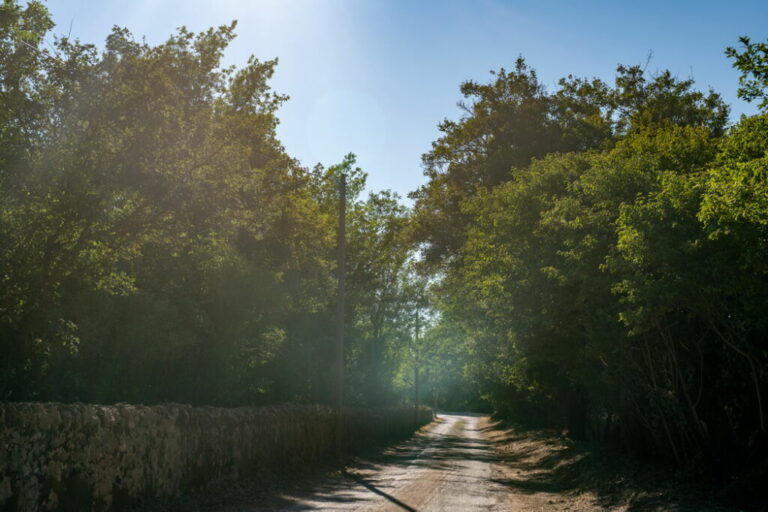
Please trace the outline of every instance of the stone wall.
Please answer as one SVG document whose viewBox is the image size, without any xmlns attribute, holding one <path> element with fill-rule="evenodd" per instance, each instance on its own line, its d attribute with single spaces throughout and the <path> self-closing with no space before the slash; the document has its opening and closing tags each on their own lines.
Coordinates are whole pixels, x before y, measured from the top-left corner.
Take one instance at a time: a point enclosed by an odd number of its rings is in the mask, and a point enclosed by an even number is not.
<svg viewBox="0 0 768 512">
<path fill-rule="evenodd" d="M 294 464 L 309 464 L 331 454 L 334 444 L 334 411 L 328 407 L 291 405 L 267 407 L 219 408 L 170 404 L 157 406 L 20 403 L 0 403 L 0 510 L 17 511 L 57 510 L 117 510 L 148 498 L 173 496 L 185 489 L 198 488 L 228 480 L 256 475 L 261 471 Z M 349 409 L 345 411 L 346 441 L 350 450 L 405 437 L 414 431 L 414 408 Z M 432 411 L 424 408 L 419 413 L 419 426 L 432 420 Z"/>
</svg>

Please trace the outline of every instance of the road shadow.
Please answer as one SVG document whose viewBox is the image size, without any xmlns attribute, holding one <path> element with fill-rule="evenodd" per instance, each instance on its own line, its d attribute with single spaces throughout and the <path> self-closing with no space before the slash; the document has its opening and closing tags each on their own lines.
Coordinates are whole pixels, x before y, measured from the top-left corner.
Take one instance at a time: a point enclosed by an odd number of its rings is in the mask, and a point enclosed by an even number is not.
<svg viewBox="0 0 768 512">
<path fill-rule="evenodd" d="M 486 439 L 470 439 L 461 434 L 461 429 L 454 429 L 443 433 L 434 431 L 434 427 L 443 421 L 439 416 L 431 429 L 421 431 L 409 440 L 350 460 L 346 471 L 324 479 L 297 492 L 285 493 L 272 499 L 268 508 L 242 509 L 237 510 L 310 510 L 343 508 L 355 502 L 362 509 L 378 496 L 405 511 L 416 511 L 413 505 L 402 501 L 386 491 L 393 473 L 405 475 L 422 469 L 451 471 L 459 462 L 474 461 L 493 463 L 499 461 L 492 442 Z M 463 414 L 453 416 L 484 416 Z M 365 489 L 368 493 L 353 492 Z M 312 504 L 322 503 L 321 508 Z M 465 432 L 474 430 L 466 427 Z M 383 480 L 378 475 L 386 475 Z"/>
<path fill-rule="evenodd" d="M 345 473 L 346 476 L 375 494 L 383 497 L 391 503 L 408 512 L 417 512 L 417 510 L 378 488 L 360 476 L 352 473 Z"/>
<path fill-rule="evenodd" d="M 456 432 L 430 433 L 418 436 L 407 442 L 388 448 L 376 454 L 369 454 L 363 459 L 356 460 L 354 465 L 360 469 L 377 470 L 384 466 L 436 469 L 448 469 L 454 466 L 457 461 L 477 461 L 491 463 L 496 462 L 498 457 L 494 449 L 494 443 L 486 439 L 470 439 Z M 472 432 L 471 428 L 466 430 Z"/>
</svg>

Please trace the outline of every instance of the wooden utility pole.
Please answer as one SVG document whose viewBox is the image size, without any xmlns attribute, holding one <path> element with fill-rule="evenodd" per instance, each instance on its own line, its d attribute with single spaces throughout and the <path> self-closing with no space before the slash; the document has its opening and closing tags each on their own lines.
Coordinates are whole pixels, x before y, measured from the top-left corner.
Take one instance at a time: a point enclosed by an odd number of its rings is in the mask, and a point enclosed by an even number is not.
<svg viewBox="0 0 768 512">
<path fill-rule="evenodd" d="M 419 366 L 420 362 L 419 343 L 419 323 L 420 319 L 419 310 L 417 309 L 416 313 L 414 347 L 414 419 L 415 427 L 418 428 L 419 424 Z"/>
<path fill-rule="evenodd" d="M 433 409 L 433 418 L 436 417 L 438 399 L 437 396 L 437 370 L 433 368 L 431 373 L 432 381 L 432 387 Z"/>
<path fill-rule="evenodd" d="M 341 173 L 339 187 L 339 202 L 337 272 L 338 279 L 336 317 L 336 381 L 335 400 L 336 454 L 338 463 L 343 465 L 343 395 L 345 360 L 344 342 L 345 294 L 346 238 L 346 176 Z"/>
</svg>

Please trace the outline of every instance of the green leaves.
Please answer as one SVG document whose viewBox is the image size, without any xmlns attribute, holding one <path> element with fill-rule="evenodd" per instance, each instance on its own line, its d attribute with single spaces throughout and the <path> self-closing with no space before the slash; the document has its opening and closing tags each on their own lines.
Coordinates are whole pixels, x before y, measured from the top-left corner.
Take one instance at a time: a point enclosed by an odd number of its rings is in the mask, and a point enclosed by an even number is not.
<svg viewBox="0 0 768 512">
<path fill-rule="evenodd" d="M 194 34 L 183 28 L 157 47 L 135 41 L 127 30 L 114 28 L 101 54 L 92 46 L 60 38 L 52 52 L 19 53 L 14 39 L 24 27 L 39 27 L 39 39 L 51 25 L 35 2 L 24 10 L 7 1 L 3 6 L 0 39 L 2 79 L 19 87 L 3 87 L 0 135 L 5 137 L 0 162 L 0 272 L 5 285 L 0 292 L 1 396 L 17 398 L 156 401 L 170 398 L 192 402 L 238 403 L 265 398 L 247 395 L 254 389 L 267 389 L 264 367 L 277 356 L 290 316 L 328 302 L 332 284 L 327 258 L 332 246 L 331 227 L 322 221 L 322 209 L 307 187 L 311 176 L 284 153 L 275 136 L 275 110 L 284 99 L 267 86 L 276 62 L 252 59 L 240 70 L 220 67 L 221 56 L 234 36 L 234 24 Z M 247 359 L 240 359 L 241 347 L 253 349 Z"/>
<path fill-rule="evenodd" d="M 768 43 L 753 43 L 750 38 L 745 36 L 738 39 L 742 46 L 741 51 L 734 47 L 728 47 L 725 51 L 726 56 L 734 60 L 733 66 L 741 72 L 739 80 L 740 85 L 737 96 L 750 102 L 759 99 L 759 108 L 764 109 L 768 108 Z"/>
<path fill-rule="evenodd" d="M 723 446 L 744 446 L 764 428 L 765 355 L 759 348 L 767 323 L 757 311 L 766 303 L 766 182 L 766 122 L 763 117 L 745 118 L 726 133 L 727 108 L 717 94 L 696 91 L 691 80 L 677 80 L 668 71 L 649 77 L 638 67 L 619 67 L 613 88 L 600 81 L 567 77 L 553 95 L 536 86 L 535 74 L 520 62 L 513 75 L 502 71 L 490 85 L 468 84 L 462 91 L 475 96 L 464 120 L 442 124 L 445 133 L 426 157 L 428 182 L 415 196 L 416 237 L 434 253 L 444 322 L 464 331 L 471 354 L 465 365 L 472 384 L 498 411 L 567 425 L 574 435 L 599 435 L 621 424 L 620 439 L 631 445 L 651 444 L 683 464 L 714 455 L 711 441 L 729 439 Z M 544 125 L 558 134 L 543 148 L 512 136 L 512 128 L 537 132 Z M 507 160 L 507 175 L 497 172 L 492 155 L 516 155 L 518 142 L 530 155 L 521 161 Z M 536 104 L 546 123 L 517 111 Z M 737 422 L 745 435 L 732 442 L 733 422 Z M 448 245 L 439 230 L 454 230 Z M 425 227 L 443 223 L 435 232 Z"/>
<path fill-rule="evenodd" d="M 548 92 L 538 80 L 536 72 L 519 57 L 513 70 L 493 72 L 490 83 L 482 84 L 472 81 L 462 84 L 461 91 L 466 100 L 460 104 L 465 114 L 459 121 L 445 121 L 438 126 L 443 134 L 423 157 L 425 172 L 430 181 L 410 196 L 416 200 L 413 233 L 414 240 L 424 244 L 426 260 L 434 265 L 450 263 L 457 255 L 473 220 L 463 205 L 488 188 L 513 180 L 533 161 L 549 154 L 609 149 L 617 144 L 626 152 L 643 152 L 642 144 L 659 152 L 647 158 L 667 159 L 674 154 L 677 160 L 658 162 L 663 168 L 700 166 L 711 159 L 716 149 L 710 138 L 723 135 L 729 111 L 719 95 L 711 91 L 705 93 L 695 90 L 693 79 L 679 80 L 667 71 L 649 77 L 640 66 L 618 66 L 614 86 L 597 79 L 586 79 L 569 76 L 560 80 L 556 91 Z M 688 145 L 687 151 L 673 145 L 683 142 Z M 665 138 L 664 142 L 649 139 L 657 136 Z"/>
</svg>

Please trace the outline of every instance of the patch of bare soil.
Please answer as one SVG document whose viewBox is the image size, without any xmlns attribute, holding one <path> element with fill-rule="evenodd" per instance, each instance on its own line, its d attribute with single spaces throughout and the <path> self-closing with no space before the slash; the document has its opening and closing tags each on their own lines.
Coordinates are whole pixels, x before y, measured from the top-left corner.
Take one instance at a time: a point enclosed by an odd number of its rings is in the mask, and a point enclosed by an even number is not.
<svg viewBox="0 0 768 512">
<path fill-rule="evenodd" d="M 686 512 L 721 512 L 739 510 L 721 506 L 708 499 L 701 485 L 680 483 L 671 473 L 605 450 L 587 448 L 547 430 L 529 430 L 504 424 L 487 418 L 482 428 L 485 435 L 492 443 L 499 456 L 499 463 L 494 466 L 494 479 L 508 488 L 518 499 L 523 511 L 568 511 L 659 512 L 663 511 Z"/>
</svg>

